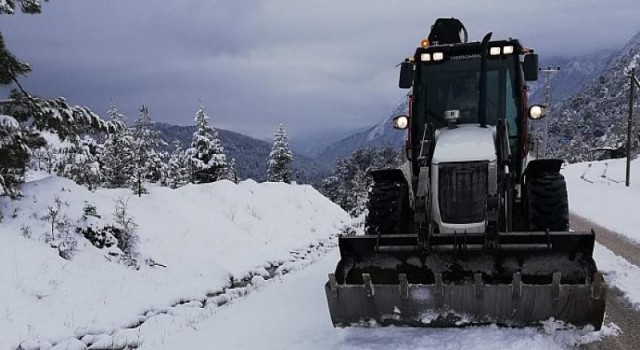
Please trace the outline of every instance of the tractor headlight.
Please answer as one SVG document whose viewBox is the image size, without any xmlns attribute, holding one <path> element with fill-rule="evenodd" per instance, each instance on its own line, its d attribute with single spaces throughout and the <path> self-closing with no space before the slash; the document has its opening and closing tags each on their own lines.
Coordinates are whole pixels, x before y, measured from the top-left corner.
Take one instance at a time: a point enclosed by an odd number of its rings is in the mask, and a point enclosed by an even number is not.
<svg viewBox="0 0 640 350">
<path fill-rule="evenodd" d="M 542 105 L 537 104 L 530 107 L 529 108 L 529 118 L 535 120 L 541 119 L 542 118 L 546 116 L 546 107 Z"/>
<path fill-rule="evenodd" d="M 444 59 L 444 55 L 443 52 L 434 52 L 433 55 L 433 60 L 436 61 L 440 61 Z"/>
<path fill-rule="evenodd" d="M 426 62 L 432 61 L 431 60 L 431 54 L 427 53 L 422 53 L 420 57 L 421 61 Z"/>
<path fill-rule="evenodd" d="M 499 47 L 501 46 L 494 47 L 490 47 L 489 50 L 489 54 L 492 56 L 506 55 L 513 54 L 515 50 L 513 45 L 506 45 L 506 46 Z"/>
<path fill-rule="evenodd" d="M 393 127 L 396 129 L 402 130 L 407 128 L 409 124 L 409 117 L 405 115 L 401 115 L 394 118 L 393 119 Z"/>
<path fill-rule="evenodd" d="M 444 119 L 449 123 L 456 123 L 457 121 L 460 117 L 460 111 L 458 110 L 448 110 L 444 112 Z"/>
</svg>

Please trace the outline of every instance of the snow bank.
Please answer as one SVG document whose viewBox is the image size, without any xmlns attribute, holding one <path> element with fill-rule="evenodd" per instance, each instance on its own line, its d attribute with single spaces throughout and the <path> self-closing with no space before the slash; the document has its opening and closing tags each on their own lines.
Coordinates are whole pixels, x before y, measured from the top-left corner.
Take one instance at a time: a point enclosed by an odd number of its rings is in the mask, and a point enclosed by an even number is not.
<svg viewBox="0 0 640 350">
<path fill-rule="evenodd" d="M 351 220 L 346 213 L 309 186 L 278 183 L 257 183 L 250 180 L 237 184 L 225 181 L 201 185 L 191 185 L 175 190 L 151 186 L 150 193 L 139 198 L 133 196 L 129 189 L 101 189 L 93 193 L 68 180 L 52 176 L 47 177 L 33 176 L 35 180 L 23 186 L 24 197 L 19 202 L 0 197 L 0 208 L 3 218 L 0 223 L 0 279 L 4 282 L 0 294 L 3 305 L 0 309 L 0 348 L 14 348 L 22 341 L 35 340 L 55 343 L 73 336 L 86 334 L 109 333 L 136 322 L 148 310 L 160 310 L 185 299 L 202 299 L 227 285 L 231 276 L 242 278 L 272 262 L 284 262 L 291 258 L 290 252 L 334 235 Z M 50 223 L 42 219 L 57 197 L 62 201 L 62 212 L 72 224 L 81 218 L 85 203 L 94 204 L 103 221 L 112 222 L 116 199 L 127 201 L 129 211 L 138 225 L 140 260 L 150 259 L 167 267 L 142 265 L 139 270 L 111 261 L 106 251 L 96 248 L 79 236 L 78 250 L 72 260 L 64 260 L 45 240 L 51 230 Z"/>
<path fill-rule="evenodd" d="M 597 243 L 594 250 L 594 258 L 598 265 L 598 269 L 603 272 L 607 284 L 617 288 L 624 293 L 628 301 L 638 310 L 640 310 L 640 267 L 633 265 L 626 260 L 617 256 L 612 251 Z"/>
<path fill-rule="evenodd" d="M 578 163 L 567 166 L 562 172 L 567 181 L 570 210 L 581 216 L 626 236 L 636 242 L 640 243 L 640 216 L 638 216 L 638 205 L 640 201 L 640 158 L 631 162 L 630 175 L 631 173 L 630 187 L 625 186 L 626 159 L 620 159 L 601 161 L 590 163 Z"/>
</svg>

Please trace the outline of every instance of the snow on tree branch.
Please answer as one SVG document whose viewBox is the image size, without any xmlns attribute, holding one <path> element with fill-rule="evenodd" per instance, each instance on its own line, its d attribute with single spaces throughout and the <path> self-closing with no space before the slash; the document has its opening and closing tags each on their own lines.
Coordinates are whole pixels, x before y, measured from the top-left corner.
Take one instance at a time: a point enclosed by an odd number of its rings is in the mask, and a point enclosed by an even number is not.
<svg viewBox="0 0 640 350">
<path fill-rule="evenodd" d="M 224 148 L 219 140 L 217 131 L 209 125 L 209 118 L 205 111 L 205 107 L 201 104 L 196 114 L 195 119 L 197 129 L 193 136 L 191 146 L 186 152 L 191 166 L 191 180 L 196 183 L 207 183 L 216 181 L 222 178 L 227 167 L 227 160 L 224 152 Z"/>
<path fill-rule="evenodd" d="M 29 14 L 37 14 L 41 12 L 41 8 L 42 2 L 39 0 L 16 0 L 18 1 L 10 0 L 0 0 L 0 14 L 14 14 L 15 10 L 16 2 L 20 6 L 21 12 Z M 49 0 L 44 0 L 42 1 L 46 2 Z"/>
<path fill-rule="evenodd" d="M 268 181 L 275 182 L 281 182 L 290 183 L 292 179 L 292 169 L 293 155 L 289 147 L 286 131 L 281 122 L 275 133 L 273 146 L 268 158 Z"/>
</svg>

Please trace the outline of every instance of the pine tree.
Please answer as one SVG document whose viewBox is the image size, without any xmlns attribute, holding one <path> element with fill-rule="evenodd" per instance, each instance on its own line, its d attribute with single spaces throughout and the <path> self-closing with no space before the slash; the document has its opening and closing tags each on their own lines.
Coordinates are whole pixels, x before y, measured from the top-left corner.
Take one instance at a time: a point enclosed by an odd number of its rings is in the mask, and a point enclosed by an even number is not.
<svg viewBox="0 0 640 350">
<path fill-rule="evenodd" d="M 223 177 L 224 179 L 229 180 L 235 183 L 238 183 L 239 181 L 237 174 L 235 158 L 232 158 L 227 167 L 225 170 L 225 174 Z"/>
<path fill-rule="evenodd" d="M 105 132 L 114 126 L 105 122 L 87 108 L 78 106 L 69 106 L 64 98 L 60 97 L 55 99 L 42 99 L 32 96 L 25 91 L 17 79 L 32 70 L 28 64 L 17 59 L 6 47 L 2 36 L 0 33 L 0 86 L 14 85 L 17 89 L 12 90 L 8 98 L 0 104 L 0 153 L 0 195 L 19 196 L 19 187 L 24 181 L 24 176 L 32 150 L 45 146 L 46 142 L 40 135 L 39 131 L 49 131 L 55 133 L 63 140 L 67 139 L 74 140 L 77 135 L 98 132 Z M 24 13 L 39 13 L 41 9 L 41 0 L 20 0 L 0 1 L 0 14 L 14 14 L 17 4 Z"/>
<path fill-rule="evenodd" d="M 366 208 L 366 204 L 368 196 L 368 190 L 372 183 L 372 179 L 368 174 L 368 170 L 376 168 L 396 167 L 399 163 L 398 154 L 392 147 L 385 147 L 378 150 L 371 148 L 361 148 L 352 153 L 348 159 L 338 159 L 331 176 L 323 180 L 321 184 L 321 192 L 335 203 L 339 205 L 346 211 L 355 216 L 360 215 Z"/>
<path fill-rule="evenodd" d="M 189 179 L 189 166 L 187 158 L 179 140 L 175 140 L 173 144 L 174 146 L 174 150 L 169 160 L 168 179 L 167 184 L 172 188 L 177 188 L 183 186 L 188 183 Z"/>
<path fill-rule="evenodd" d="M 119 127 L 109 133 L 103 146 L 103 153 L 101 161 L 103 170 L 102 172 L 104 186 L 112 188 L 121 188 L 130 186 L 133 175 L 133 161 L 134 157 L 133 150 L 133 137 L 130 131 L 126 126 L 126 117 L 117 110 L 116 106 L 112 103 L 111 107 L 108 112 L 111 121 L 119 125 Z"/>
<path fill-rule="evenodd" d="M 19 195 L 19 185 L 24 182 L 25 166 L 29 156 L 28 151 L 23 145 L 22 135 L 19 124 L 14 118 L 0 114 L 0 195 L 8 195 L 12 197 Z"/>
<path fill-rule="evenodd" d="M 19 187 L 24 181 L 24 177 L 26 170 L 26 166 L 29 159 L 29 148 L 27 144 L 29 140 L 20 125 L 18 120 L 11 115 L 7 106 L 3 105 L 0 109 L 0 195 L 7 195 L 14 197 L 20 195 Z M 0 85 L 5 86 L 13 83 L 17 83 L 18 76 L 25 75 L 31 70 L 28 64 L 19 60 L 6 49 L 2 35 L 0 33 Z M 4 2 L 3 7 L 0 7 L 0 13 L 13 13 L 13 3 Z M 42 146 L 45 140 L 40 139 Z"/>
<path fill-rule="evenodd" d="M 209 125 L 208 116 L 202 103 L 196 113 L 195 121 L 197 129 L 193 136 L 191 146 L 187 151 L 191 169 L 191 181 L 195 183 L 207 183 L 216 181 L 222 178 L 225 169 L 227 165 L 226 156 L 222 145 L 218 137 L 217 131 Z"/>
<path fill-rule="evenodd" d="M 36 14 L 41 12 L 41 2 L 46 2 L 49 0 L 2 0 L 0 3 L 0 14 L 14 14 L 16 4 L 20 5 L 20 9 L 25 13 L 32 14 Z"/>
<path fill-rule="evenodd" d="M 168 180 L 169 166 L 169 153 L 165 151 L 161 150 L 157 150 L 155 154 L 152 158 L 151 169 L 150 167 L 151 174 L 156 174 L 150 180 L 153 182 L 157 182 L 164 186 L 168 186 L 169 178 Z M 164 140 L 160 139 L 165 148 L 167 144 Z"/>
<path fill-rule="evenodd" d="M 268 177 L 268 181 L 275 182 L 281 182 L 290 183 L 292 179 L 292 168 L 293 156 L 288 144 L 287 135 L 282 123 L 280 123 L 278 128 L 275 133 L 272 149 L 269 155 L 268 164 L 268 169 L 267 173 Z"/>
<path fill-rule="evenodd" d="M 61 151 L 61 157 L 55 167 L 56 173 L 60 176 L 68 178 L 81 185 L 87 186 L 89 190 L 95 190 L 98 186 L 101 180 L 101 168 L 98 161 L 100 154 L 100 147 L 94 139 L 87 135 L 83 139 L 77 138 L 67 147 Z"/>
<path fill-rule="evenodd" d="M 24 180 L 24 174 L 32 151 L 46 145 L 46 141 L 40 136 L 40 131 L 49 131 L 54 133 L 62 139 L 73 139 L 80 134 L 106 131 L 114 126 L 105 122 L 87 108 L 78 106 L 69 106 L 63 97 L 45 100 L 29 95 L 18 82 L 18 77 L 26 74 L 31 70 L 28 64 L 19 60 L 9 52 L 0 34 L 0 86 L 14 85 L 19 88 L 11 92 L 9 98 L 0 105 L 0 115 L 4 115 L 0 124 L 0 134 L 3 139 L 0 149 L 0 173 L 2 189 L 1 193 L 13 196 L 19 195 L 18 187 Z M 29 4 L 33 1 L 20 1 L 21 8 L 33 8 Z M 13 9 L 15 4 L 12 2 L 8 5 Z"/>
<path fill-rule="evenodd" d="M 36 171 L 45 171 L 51 174 L 53 172 L 55 164 L 57 160 L 57 151 L 48 143 L 42 147 L 32 150 L 31 155 L 30 161 L 29 168 Z"/>
<path fill-rule="evenodd" d="M 30 95 L 25 90 L 12 90 L 8 98 L 0 107 L 0 113 L 11 116 L 19 122 L 22 129 L 28 129 L 40 132 L 47 131 L 52 133 L 59 137 L 61 141 L 75 139 L 77 135 L 102 133 L 109 132 L 118 126 L 104 120 L 85 106 L 70 106 L 64 97 L 49 99 L 43 99 Z M 2 50 L 0 46 L 0 57 Z"/>
<path fill-rule="evenodd" d="M 145 182 L 157 182 L 162 180 L 164 175 L 163 170 L 164 154 L 158 150 L 165 144 L 160 137 L 159 132 L 155 131 L 151 129 L 153 123 L 147 107 L 143 105 L 140 110 L 140 116 L 135 122 L 134 128 L 133 155 L 134 153 L 133 165 L 134 171 L 133 188 L 135 192 L 139 196 L 147 191 L 142 184 Z"/>
</svg>

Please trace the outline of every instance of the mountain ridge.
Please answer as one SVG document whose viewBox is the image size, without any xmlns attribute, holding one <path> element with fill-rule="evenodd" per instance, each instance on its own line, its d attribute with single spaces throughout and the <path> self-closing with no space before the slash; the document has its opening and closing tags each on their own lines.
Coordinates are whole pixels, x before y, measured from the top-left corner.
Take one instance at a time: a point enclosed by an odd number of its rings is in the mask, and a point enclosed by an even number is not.
<svg viewBox="0 0 640 350">
<path fill-rule="evenodd" d="M 549 152 L 551 156 L 565 159 L 570 162 L 576 162 L 607 158 L 612 154 L 603 154 L 601 150 L 619 150 L 618 156 L 626 154 L 623 150 L 626 142 L 629 101 L 630 73 L 632 68 L 638 68 L 640 64 L 640 31 L 633 36 L 607 68 L 588 85 L 572 96 L 552 106 L 552 110 L 558 111 L 549 122 Z M 638 132 L 636 128 L 634 144 L 637 151 L 638 143 Z M 535 128 L 537 138 L 541 136 L 540 128 Z M 639 102 L 636 96 L 635 104 Z"/>
</svg>

